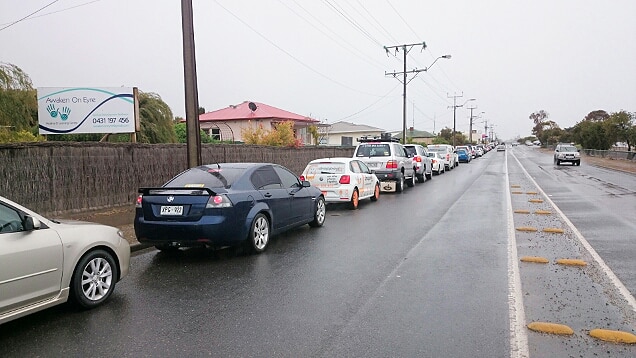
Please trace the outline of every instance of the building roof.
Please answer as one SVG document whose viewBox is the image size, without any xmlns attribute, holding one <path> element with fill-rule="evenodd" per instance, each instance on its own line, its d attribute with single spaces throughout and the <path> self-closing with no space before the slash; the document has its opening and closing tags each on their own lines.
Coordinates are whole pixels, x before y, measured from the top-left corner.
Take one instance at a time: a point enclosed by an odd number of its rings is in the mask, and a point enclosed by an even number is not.
<svg viewBox="0 0 636 358">
<path fill-rule="evenodd" d="M 415 130 L 407 129 L 406 132 L 406 137 L 409 138 L 434 138 L 437 136 L 427 131 L 419 130 Z M 393 138 L 401 138 L 402 136 L 402 131 L 397 132 L 396 130 L 396 132 L 391 132 Z"/>
<path fill-rule="evenodd" d="M 381 132 L 385 131 L 382 129 L 366 125 L 350 123 L 350 122 L 339 121 L 330 125 L 329 133 L 341 133 L 364 132 L 374 132 L 376 131 Z"/>
<path fill-rule="evenodd" d="M 199 121 L 202 122 L 220 121 L 241 120 L 263 119 L 286 120 L 291 120 L 297 122 L 318 123 L 319 121 L 312 118 L 300 115 L 258 102 L 245 101 L 237 105 L 231 105 L 228 107 L 210 112 L 204 113 L 199 115 Z M 255 108 L 254 112 L 250 107 Z"/>
</svg>

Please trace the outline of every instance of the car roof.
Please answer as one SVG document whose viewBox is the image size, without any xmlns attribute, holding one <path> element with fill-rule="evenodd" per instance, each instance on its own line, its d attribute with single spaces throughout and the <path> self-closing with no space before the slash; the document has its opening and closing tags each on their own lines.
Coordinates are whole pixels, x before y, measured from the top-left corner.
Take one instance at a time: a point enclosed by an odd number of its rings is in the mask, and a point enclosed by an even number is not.
<svg viewBox="0 0 636 358">
<path fill-rule="evenodd" d="M 360 160 L 356 158 L 344 157 L 335 157 L 331 158 L 321 158 L 312 160 L 310 163 L 330 162 L 345 162 L 354 161 L 354 160 L 358 161 Z"/>
</svg>

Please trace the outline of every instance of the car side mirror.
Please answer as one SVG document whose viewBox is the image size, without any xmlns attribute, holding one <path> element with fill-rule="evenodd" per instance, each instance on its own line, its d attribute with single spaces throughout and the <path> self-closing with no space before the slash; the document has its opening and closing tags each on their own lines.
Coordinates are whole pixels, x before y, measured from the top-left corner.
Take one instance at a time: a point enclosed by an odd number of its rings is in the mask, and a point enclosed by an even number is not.
<svg viewBox="0 0 636 358">
<path fill-rule="evenodd" d="M 302 187 L 310 187 L 311 185 L 309 181 L 305 180 L 303 180 L 302 183 Z"/>
<path fill-rule="evenodd" d="M 37 230 L 41 228 L 41 222 L 36 218 L 27 215 L 25 219 L 25 223 L 24 225 L 25 231 L 30 231 Z"/>
</svg>

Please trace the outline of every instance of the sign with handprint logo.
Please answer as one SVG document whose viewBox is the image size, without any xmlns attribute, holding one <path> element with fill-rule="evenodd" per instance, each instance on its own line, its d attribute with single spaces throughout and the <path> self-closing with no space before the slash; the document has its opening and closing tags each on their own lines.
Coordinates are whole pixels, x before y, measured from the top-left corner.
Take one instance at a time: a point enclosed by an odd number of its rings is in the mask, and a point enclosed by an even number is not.
<svg viewBox="0 0 636 358">
<path fill-rule="evenodd" d="M 135 121 L 133 88 L 128 87 L 108 88 L 37 88 L 39 134 L 65 134 L 88 133 L 130 133 L 135 132 Z"/>
</svg>

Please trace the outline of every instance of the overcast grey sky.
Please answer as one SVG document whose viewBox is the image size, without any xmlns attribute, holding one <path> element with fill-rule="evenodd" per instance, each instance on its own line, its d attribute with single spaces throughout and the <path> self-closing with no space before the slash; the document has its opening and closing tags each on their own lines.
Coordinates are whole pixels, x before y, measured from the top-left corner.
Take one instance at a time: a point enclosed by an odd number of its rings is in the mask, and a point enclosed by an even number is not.
<svg viewBox="0 0 636 358">
<path fill-rule="evenodd" d="M 387 55 L 382 47 L 425 42 L 428 48 L 414 47 L 408 55 L 407 70 L 428 68 L 438 56 L 451 54 L 451 60 L 442 59 L 410 81 L 407 87 L 407 121 L 418 130 L 436 131 L 453 127 L 453 101 L 447 97 L 457 93 L 459 106 L 472 97 L 477 100 L 457 109 L 456 130 L 468 133 L 470 106 L 475 106 L 474 115 L 484 112 L 474 125 L 483 128 L 485 118 L 501 139 L 530 135 L 532 124 L 528 117 L 533 111 L 544 110 L 563 128 L 573 126 L 592 110 L 636 112 L 636 0 L 540 0 L 528 1 L 484 0 L 251 0 L 193 0 L 199 98 L 200 105 L 211 111 L 248 100 L 264 103 L 331 123 L 341 120 L 392 130 L 402 130 L 402 83 L 384 72 L 402 71 L 402 53 Z M 35 87 L 100 87 L 137 86 L 141 91 L 158 93 L 177 116 L 185 116 L 180 1 L 122 0 L 59 0 L 24 21 L 9 25 L 54 1 L 50 0 L 0 0 L 0 61 L 15 64 L 29 74 Z"/>
</svg>

